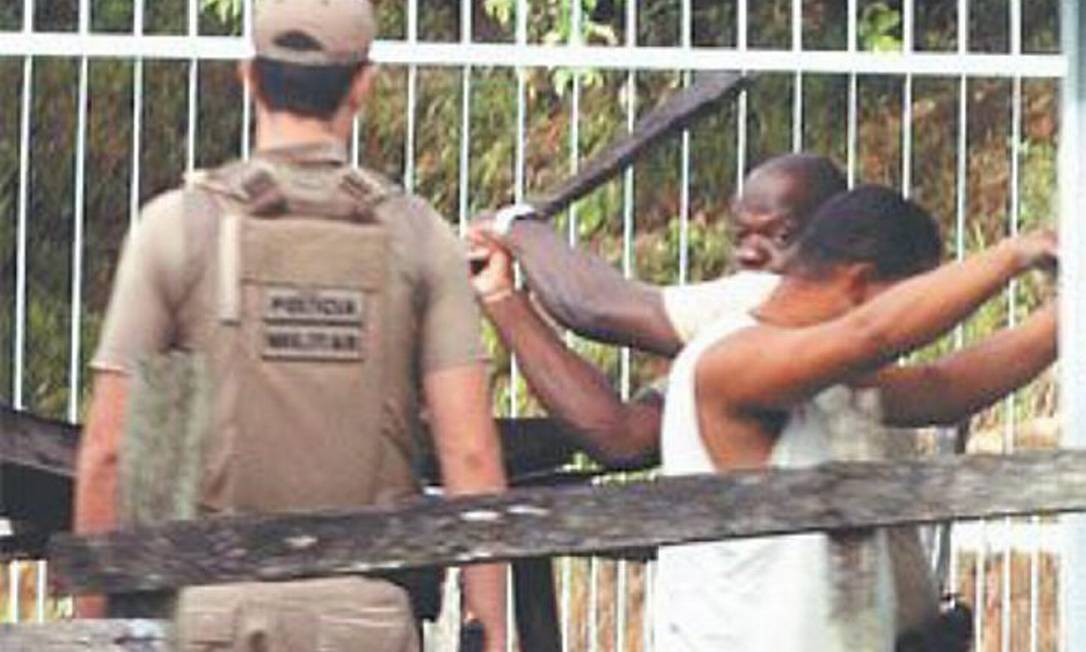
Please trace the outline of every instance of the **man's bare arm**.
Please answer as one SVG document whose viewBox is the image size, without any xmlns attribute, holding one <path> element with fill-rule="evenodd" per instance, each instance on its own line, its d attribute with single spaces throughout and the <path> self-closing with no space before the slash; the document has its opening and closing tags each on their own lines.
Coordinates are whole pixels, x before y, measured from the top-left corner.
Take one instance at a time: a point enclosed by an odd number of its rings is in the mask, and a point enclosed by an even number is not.
<svg viewBox="0 0 1086 652">
<path fill-rule="evenodd" d="M 1057 336 L 1057 308 L 1049 303 L 1016 328 L 1003 330 L 977 344 L 958 351 L 930 364 L 914 366 L 890 367 L 879 373 L 876 382 L 881 392 L 885 420 L 892 425 L 910 427 L 954 424 L 991 404 L 1029 382 L 1055 361 L 1058 353 Z"/>
<path fill-rule="evenodd" d="M 423 384 L 444 485 L 450 495 L 498 492 L 506 488 L 506 482 L 497 430 L 491 415 L 486 367 L 480 363 L 440 370 L 426 374 Z M 486 630 L 486 651 L 493 652 L 506 649 L 506 565 L 502 564 L 473 565 L 464 569 L 468 607 Z"/>
<path fill-rule="evenodd" d="M 1008 280 L 1035 265 L 1050 262 L 1054 254 L 1055 240 L 1044 233 L 1013 238 L 961 262 L 948 265 L 899 283 L 837 319 L 804 328 L 757 327 L 740 332 L 709 350 L 699 361 L 697 373 L 698 388 L 719 397 L 732 407 L 773 410 L 794 406 L 828 386 L 890 362 L 898 356 L 939 337 L 1000 290 Z"/>
<path fill-rule="evenodd" d="M 658 449 L 662 402 L 658 396 L 637 402 L 625 403 L 617 396 L 604 374 L 591 364 L 564 346 L 553 330 L 546 324 L 523 293 L 511 293 L 496 301 L 485 301 L 483 305 L 485 313 L 495 326 L 504 344 L 519 356 L 520 368 L 529 386 L 551 415 L 580 438 L 581 442 L 596 459 L 608 465 L 636 467 L 645 465 L 653 459 Z"/>
<path fill-rule="evenodd" d="M 74 517 L 73 530 L 80 534 L 101 533 L 115 528 L 117 524 L 117 462 L 130 388 L 129 377 L 124 373 L 98 371 L 95 375 L 91 402 L 81 437 L 76 470 Z M 101 617 L 105 615 L 105 603 L 103 599 L 90 596 L 77 600 L 77 615 L 84 617 Z"/>
<path fill-rule="evenodd" d="M 624 278 L 614 267 L 592 255 L 572 248 L 561 239 L 549 224 L 518 220 L 501 240 L 519 262 L 529 285 L 546 311 L 564 326 L 587 338 L 603 342 L 629 346 L 671 357 L 679 351 L 683 344 L 667 316 L 660 288 Z"/>
</svg>

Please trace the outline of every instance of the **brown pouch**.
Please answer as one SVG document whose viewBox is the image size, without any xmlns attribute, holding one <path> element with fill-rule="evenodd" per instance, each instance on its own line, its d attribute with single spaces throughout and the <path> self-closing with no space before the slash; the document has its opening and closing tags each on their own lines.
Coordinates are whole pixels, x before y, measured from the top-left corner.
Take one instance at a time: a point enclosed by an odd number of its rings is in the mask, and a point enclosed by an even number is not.
<svg viewBox="0 0 1086 652">
<path fill-rule="evenodd" d="M 274 583 L 248 583 L 207 587 L 195 587 L 183 590 L 177 613 L 178 648 L 183 652 L 344 652 L 358 650 L 377 652 L 418 652 L 418 643 L 415 624 L 405 592 L 385 581 L 356 577 Z"/>
</svg>

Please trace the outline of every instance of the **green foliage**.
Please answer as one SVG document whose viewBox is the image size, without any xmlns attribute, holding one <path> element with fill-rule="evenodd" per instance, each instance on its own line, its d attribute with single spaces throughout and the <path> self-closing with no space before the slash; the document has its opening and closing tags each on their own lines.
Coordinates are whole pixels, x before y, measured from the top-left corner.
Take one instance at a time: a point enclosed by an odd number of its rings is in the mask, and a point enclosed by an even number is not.
<svg viewBox="0 0 1086 652">
<path fill-rule="evenodd" d="M 902 46 L 901 35 L 900 37 L 902 19 L 900 11 L 893 9 L 884 2 L 876 2 L 865 6 L 858 22 L 858 34 L 860 41 L 860 49 L 883 52 L 900 51 Z"/>
<path fill-rule="evenodd" d="M 239 23 L 243 12 L 245 0 L 200 0 L 202 11 L 210 13 L 217 17 L 220 22 L 227 23 Z"/>
</svg>

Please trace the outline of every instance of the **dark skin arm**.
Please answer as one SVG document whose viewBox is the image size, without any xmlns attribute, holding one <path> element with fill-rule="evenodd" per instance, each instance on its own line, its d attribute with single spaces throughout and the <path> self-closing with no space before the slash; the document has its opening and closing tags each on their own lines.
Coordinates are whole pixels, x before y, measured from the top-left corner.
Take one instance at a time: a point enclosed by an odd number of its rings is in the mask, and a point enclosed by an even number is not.
<svg viewBox="0 0 1086 652">
<path fill-rule="evenodd" d="M 698 363 L 696 377 L 700 418 L 706 425 L 706 440 L 716 463 L 724 468 L 762 465 L 771 448 L 773 432 L 766 427 L 766 416 L 791 408 L 828 387 L 881 367 L 901 354 L 932 341 L 974 311 L 1010 279 L 1034 265 L 1052 262 L 1056 244 L 1051 234 L 1041 233 L 1012 239 L 964 261 L 903 281 L 837 318 L 805 327 L 754 326 L 732 335 L 708 350 Z M 848 266 L 837 273 L 848 274 L 861 271 Z"/>
<path fill-rule="evenodd" d="M 490 220 L 483 218 L 472 228 L 475 233 L 485 232 L 510 251 L 520 264 L 529 286 L 544 309 L 560 323 L 580 335 L 593 340 L 632 347 L 671 357 L 678 353 L 683 344 L 667 317 L 660 288 L 627 279 L 612 266 L 596 257 L 568 246 L 547 223 L 525 220 L 517 220 L 505 236 L 493 234 Z"/>
<path fill-rule="evenodd" d="M 911 367 L 889 367 L 878 374 L 875 381 L 880 390 L 886 423 L 897 426 L 912 427 L 931 425 L 952 425 L 981 410 L 1029 382 L 1057 359 L 1057 307 L 1050 303 L 1041 308 L 1016 328 L 1003 330 L 975 345 L 945 357 L 931 364 Z"/>
<path fill-rule="evenodd" d="M 610 466 L 639 467 L 653 460 L 657 450 L 663 400 L 656 394 L 638 402 L 623 403 L 615 393 L 605 375 L 591 364 L 565 347 L 555 332 L 541 317 L 524 293 L 514 292 L 509 254 L 484 239 L 473 238 L 476 256 L 486 258 L 486 266 L 473 279 L 483 310 L 495 326 L 504 344 L 520 358 L 520 368 L 529 386 L 553 417 L 581 439 L 582 444 L 598 460 Z"/>
</svg>

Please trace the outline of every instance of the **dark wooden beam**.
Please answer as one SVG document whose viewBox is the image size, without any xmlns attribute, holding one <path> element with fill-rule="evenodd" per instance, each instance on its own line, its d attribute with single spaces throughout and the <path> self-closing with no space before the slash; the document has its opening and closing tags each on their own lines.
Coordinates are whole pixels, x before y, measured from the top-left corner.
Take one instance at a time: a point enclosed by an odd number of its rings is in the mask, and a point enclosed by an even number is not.
<svg viewBox="0 0 1086 652">
<path fill-rule="evenodd" d="M 0 517 L 18 521 L 24 526 L 13 537 L 0 537 L 0 556 L 22 555 L 37 556 L 43 553 L 44 543 L 50 534 L 69 530 L 70 526 L 74 468 L 80 430 L 79 425 L 41 418 L 0 404 Z M 577 439 L 560 428 L 550 418 L 502 419 L 498 421 L 508 473 L 514 485 L 564 482 L 566 478 L 560 468 L 569 463 L 580 449 Z M 433 454 L 424 454 L 420 466 L 424 481 L 437 484 L 440 479 L 438 463 Z M 647 458 L 642 462 L 616 468 L 626 470 L 654 463 L 655 458 Z"/>
<path fill-rule="evenodd" d="M 971 456 L 905 463 L 836 463 L 814 468 L 672 478 L 622 485 L 514 490 L 504 495 L 425 501 L 394 509 L 370 509 L 347 513 L 219 518 L 85 538 L 58 536 L 52 544 L 52 559 L 73 590 L 119 593 L 219 582 L 389 571 L 406 568 L 567 554 L 583 554 L 629 548 L 741 537 L 994 516 L 1086 510 L 1086 451 L 1056 451 L 1005 456 Z"/>
<path fill-rule="evenodd" d="M 63 477 L 72 477 L 79 431 L 80 426 L 43 418 L 0 404 L 0 463 L 32 469 Z"/>
</svg>

